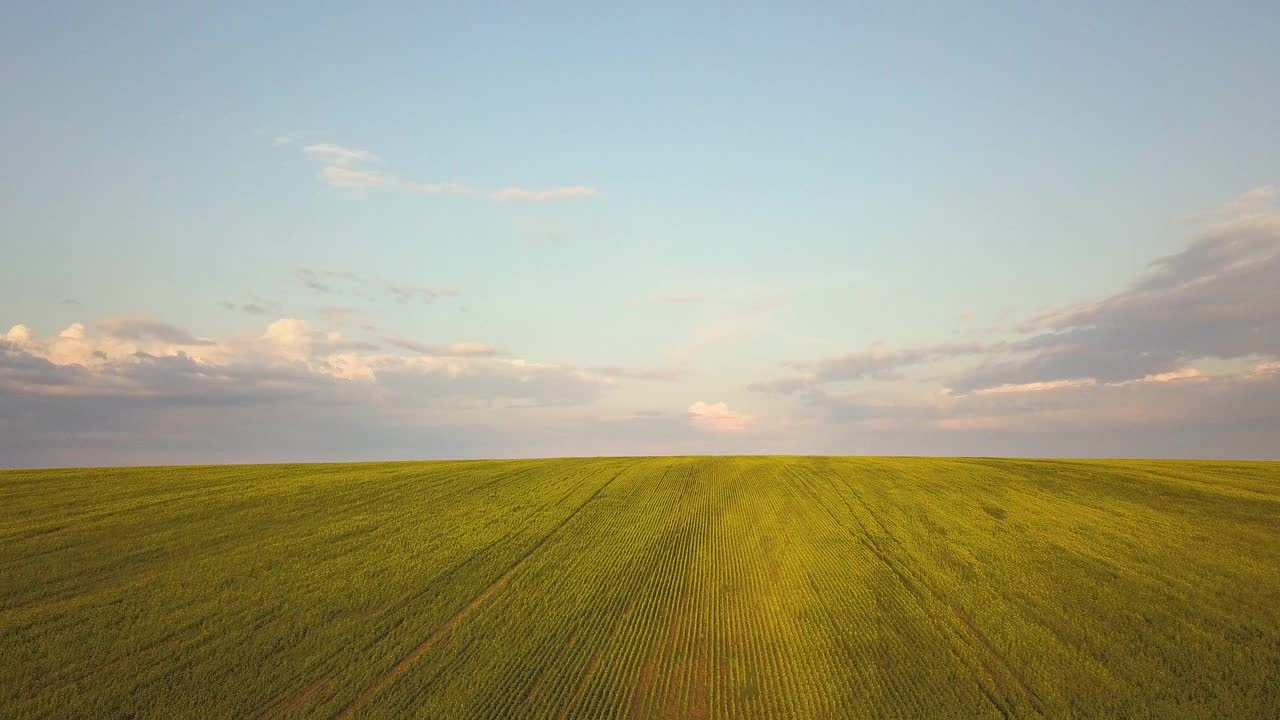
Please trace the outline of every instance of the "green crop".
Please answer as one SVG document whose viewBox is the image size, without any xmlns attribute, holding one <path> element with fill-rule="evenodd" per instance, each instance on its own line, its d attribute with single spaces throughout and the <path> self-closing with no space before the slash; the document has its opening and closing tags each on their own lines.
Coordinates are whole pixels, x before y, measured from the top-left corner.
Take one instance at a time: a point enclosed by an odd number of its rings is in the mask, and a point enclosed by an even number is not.
<svg viewBox="0 0 1280 720">
<path fill-rule="evenodd" d="M 871 458 L 693 457 L 0 471 L 0 718 L 217 718 L 834 718 L 1033 717 L 1280 718 L 1280 463 Z"/>
</svg>

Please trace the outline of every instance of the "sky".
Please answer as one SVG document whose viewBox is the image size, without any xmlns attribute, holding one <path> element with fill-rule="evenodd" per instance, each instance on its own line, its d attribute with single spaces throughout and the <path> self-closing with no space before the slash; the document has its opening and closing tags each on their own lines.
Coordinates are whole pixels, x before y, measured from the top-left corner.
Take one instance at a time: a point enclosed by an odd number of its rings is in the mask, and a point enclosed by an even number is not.
<svg viewBox="0 0 1280 720">
<path fill-rule="evenodd" d="M 866 4 L 650 4 L 626 9 L 585 3 L 193 4 L 186 3 L 17 3 L 0 20 L 0 134 L 7 139 L 0 222 L 0 466 L 36 466 L 714 453 L 1280 458 L 1280 51 L 1277 3 Z"/>
</svg>

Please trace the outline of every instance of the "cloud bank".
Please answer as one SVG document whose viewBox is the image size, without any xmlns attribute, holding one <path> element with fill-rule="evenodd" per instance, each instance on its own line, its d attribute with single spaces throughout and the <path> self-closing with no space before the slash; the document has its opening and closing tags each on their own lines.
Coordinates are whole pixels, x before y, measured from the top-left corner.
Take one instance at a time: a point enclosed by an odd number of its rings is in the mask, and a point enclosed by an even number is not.
<svg viewBox="0 0 1280 720">
<path fill-rule="evenodd" d="M 310 458 L 326 447 L 371 450 L 393 440 L 401 443 L 396 452 L 419 457 L 444 452 L 444 438 L 494 436 L 517 430 L 529 421 L 528 413 L 587 406 L 615 387 L 616 379 L 587 370 L 498 355 L 488 344 L 461 341 L 437 348 L 398 342 L 398 352 L 388 352 L 381 345 L 315 329 L 306 321 L 285 318 L 269 323 L 260 334 L 225 338 L 198 338 L 175 326 L 132 318 L 114 318 L 87 325 L 76 322 L 52 337 L 38 337 L 27 325 L 17 324 L 0 336 L 0 454 L 4 464 L 23 464 L 75 454 L 76 448 L 99 447 L 82 455 L 124 462 L 132 448 L 143 458 L 171 459 L 166 452 L 187 449 L 178 459 L 198 460 L 233 452 L 250 434 L 294 438 L 299 454 Z M 302 430 L 323 425 L 309 440 Z M 415 442 L 431 448 L 414 454 Z"/>
<path fill-rule="evenodd" d="M 852 433 L 913 433 L 937 438 L 937 433 L 1025 433 L 1166 432 L 1168 440 L 1157 454 L 1196 454 L 1178 447 L 1185 440 L 1229 431 L 1280 442 L 1280 319 L 1280 192 L 1269 187 L 1250 192 L 1218 212 L 1202 216 L 1199 233 L 1185 250 L 1153 261 L 1145 274 L 1121 291 L 1094 301 L 1058 308 L 1010 328 L 1009 338 L 993 342 L 951 343 L 894 349 L 879 347 L 816 360 L 791 362 L 792 374 L 750 384 L 756 393 L 794 398 L 798 415 Z M 897 383 L 898 396 L 879 399 L 876 383 Z M 1247 454 L 1272 457 L 1276 452 L 1258 442 Z"/>
<path fill-rule="evenodd" d="M 774 373 L 732 380 L 719 363 L 756 341 L 757 319 L 774 311 L 776 301 L 735 306 L 730 324 L 705 328 L 691 343 L 704 362 L 655 367 L 537 362 L 468 334 L 440 342 L 425 342 L 373 326 L 363 308 L 325 304 L 316 315 L 333 326 L 365 332 L 354 337 L 289 317 L 261 323 L 259 332 L 218 338 L 152 319 L 128 315 L 69 325 L 49 336 L 18 323 L 0 335 L 0 465 L 26 465 L 659 453 L 734 452 L 1020 455 L 1280 457 L 1280 192 L 1264 187 L 1197 219 L 1194 234 L 1184 249 L 1153 261 L 1139 277 L 1109 295 L 1059 307 L 1005 327 L 988 340 L 865 347 L 786 362 Z M 452 288 L 391 282 L 351 271 L 299 267 L 294 280 L 316 298 L 352 297 L 430 304 L 459 293 Z M 334 146 L 310 152 L 336 167 L 375 163 L 372 155 Z M 278 305 L 254 296 L 252 303 L 223 303 L 224 308 L 255 317 L 278 313 Z M 661 296 L 661 302 L 702 303 L 702 296 Z M 668 355 L 678 358 L 693 352 L 678 346 Z"/>
</svg>

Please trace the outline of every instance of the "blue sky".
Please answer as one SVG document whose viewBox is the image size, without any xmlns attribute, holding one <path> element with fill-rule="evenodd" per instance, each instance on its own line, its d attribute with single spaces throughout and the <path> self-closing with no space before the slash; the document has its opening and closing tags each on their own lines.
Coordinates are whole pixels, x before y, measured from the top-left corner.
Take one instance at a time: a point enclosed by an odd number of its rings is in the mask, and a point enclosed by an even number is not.
<svg viewBox="0 0 1280 720">
<path fill-rule="evenodd" d="M 8 186 L 0 198 L 6 261 L 0 264 L 0 331 L 7 331 L 0 373 L 0 465 L 669 452 L 783 452 L 1275 456 L 1280 419 L 1257 402 L 1276 390 L 1280 169 L 1280 93 L 1274 88 L 1280 10 L 1272 3 L 1186 7 L 1150 3 L 1061 6 L 944 4 L 906 8 L 651 4 L 628 12 L 589 4 L 186 7 L 134 4 L 12 8 L 0 28 Z M 287 438 L 251 432 L 294 422 Z"/>
</svg>

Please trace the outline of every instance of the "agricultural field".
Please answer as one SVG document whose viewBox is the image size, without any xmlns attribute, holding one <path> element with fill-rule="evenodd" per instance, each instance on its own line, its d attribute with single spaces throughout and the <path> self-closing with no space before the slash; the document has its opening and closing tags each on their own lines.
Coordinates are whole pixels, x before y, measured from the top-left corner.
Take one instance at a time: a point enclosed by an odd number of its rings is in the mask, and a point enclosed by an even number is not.
<svg viewBox="0 0 1280 720">
<path fill-rule="evenodd" d="M 870 458 L 692 457 L 0 471 L 0 718 L 204 718 L 1000 718 L 1055 717 L 1277 718 L 1280 707 L 1280 463 Z"/>
</svg>

